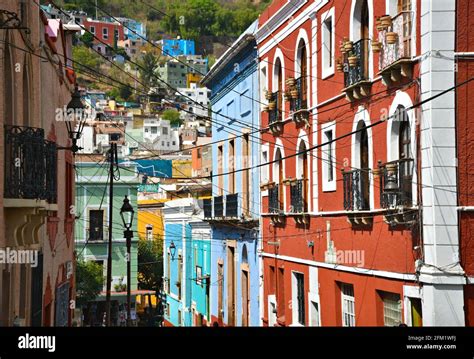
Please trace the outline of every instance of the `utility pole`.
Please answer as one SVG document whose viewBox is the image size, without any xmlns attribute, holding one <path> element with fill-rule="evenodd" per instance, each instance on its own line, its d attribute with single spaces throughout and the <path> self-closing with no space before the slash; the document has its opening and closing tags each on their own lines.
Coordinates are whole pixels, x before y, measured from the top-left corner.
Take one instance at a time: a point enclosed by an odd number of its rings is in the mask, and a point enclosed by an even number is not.
<svg viewBox="0 0 474 359">
<path fill-rule="evenodd" d="M 113 220 L 113 189 L 114 171 L 114 167 L 117 157 L 117 145 L 114 141 L 110 143 L 109 158 L 110 163 L 109 176 L 109 231 L 108 246 L 107 269 L 106 299 L 106 326 L 110 328 L 111 322 L 111 293 L 112 271 L 112 250 L 113 228 L 112 222 Z"/>
</svg>

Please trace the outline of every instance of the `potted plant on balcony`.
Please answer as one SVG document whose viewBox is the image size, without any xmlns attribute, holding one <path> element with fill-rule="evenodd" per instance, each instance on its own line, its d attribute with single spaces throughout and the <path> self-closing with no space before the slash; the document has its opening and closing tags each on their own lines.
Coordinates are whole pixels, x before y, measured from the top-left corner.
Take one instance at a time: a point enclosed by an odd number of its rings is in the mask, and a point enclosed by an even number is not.
<svg viewBox="0 0 474 359">
<path fill-rule="evenodd" d="M 266 187 L 269 189 L 274 188 L 276 184 L 275 182 L 271 181 L 267 183 L 266 182 Z"/>
<path fill-rule="evenodd" d="M 381 17 L 377 17 L 376 20 L 376 27 L 379 32 L 385 30 L 385 28 L 383 24 L 382 25 Z"/>
<path fill-rule="evenodd" d="M 346 51 L 347 52 L 348 52 L 352 51 L 353 47 L 353 42 L 351 41 L 347 41 L 346 43 L 345 41 L 344 47 Z"/>
<path fill-rule="evenodd" d="M 299 95 L 298 90 L 296 88 L 292 88 L 290 91 L 290 95 L 292 99 L 297 99 Z"/>
<path fill-rule="evenodd" d="M 336 63 L 336 67 L 337 71 L 342 72 L 343 72 L 343 66 L 342 61 L 341 59 L 337 59 Z"/>
<path fill-rule="evenodd" d="M 382 48 L 382 43 L 380 41 L 376 40 L 372 40 L 372 50 L 374 53 L 378 53 L 381 52 Z"/>
<path fill-rule="evenodd" d="M 358 63 L 358 58 L 355 54 L 351 52 L 348 57 L 348 63 L 350 67 L 356 67 Z"/>
<path fill-rule="evenodd" d="M 269 101 L 273 98 L 273 94 L 272 92 L 267 90 L 266 92 L 265 90 L 265 98 Z"/>
<path fill-rule="evenodd" d="M 274 101 L 272 101 L 268 103 L 268 107 L 269 111 L 272 111 L 276 109 L 276 102 Z"/>
<path fill-rule="evenodd" d="M 285 101 L 291 101 L 292 97 L 291 96 L 291 92 L 292 91 L 288 90 L 286 92 L 285 90 L 284 97 Z"/>
<path fill-rule="evenodd" d="M 343 55 L 346 51 L 345 49 L 345 45 L 344 41 L 341 41 L 340 44 L 340 50 Z"/>
<path fill-rule="evenodd" d="M 263 111 L 268 112 L 269 110 L 269 106 L 268 105 L 264 105 L 263 107 Z"/>
<path fill-rule="evenodd" d="M 398 34 L 395 32 L 387 32 L 385 36 L 386 36 L 386 40 L 387 44 L 394 44 L 396 43 L 398 38 Z"/>
<path fill-rule="evenodd" d="M 296 85 L 296 81 L 294 77 L 290 77 L 286 79 L 286 83 L 287 87 L 294 87 Z"/>
<path fill-rule="evenodd" d="M 380 23 L 383 28 L 383 30 L 388 29 L 392 24 L 392 19 L 390 15 L 384 15 L 380 17 Z"/>
</svg>

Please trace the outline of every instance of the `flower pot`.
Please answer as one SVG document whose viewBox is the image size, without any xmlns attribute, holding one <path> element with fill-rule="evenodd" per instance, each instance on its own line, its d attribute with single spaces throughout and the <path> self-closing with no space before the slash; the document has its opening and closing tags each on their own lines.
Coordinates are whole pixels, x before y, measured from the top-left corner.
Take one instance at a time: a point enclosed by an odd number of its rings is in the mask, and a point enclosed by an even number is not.
<svg viewBox="0 0 474 359">
<path fill-rule="evenodd" d="M 386 40 L 387 44 L 394 44 L 396 43 L 398 38 L 398 34 L 395 32 L 387 32 L 386 35 Z"/>
<path fill-rule="evenodd" d="M 389 172 L 395 172 L 397 169 L 397 164 L 393 163 L 389 163 L 385 165 L 385 167 L 388 173 Z"/>
<path fill-rule="evenodd" d="M 346 51 L 347 52 L 352 51 L 353 47 L 353 42 L 351 41 L 347 41 L 344 45 L 344 47 Z"/>
<path fill-rule="evenodd" d="M 380 17 L 380 25 L 384 28 L 382 29 L 386 29 L 392 25 L 392 19 L 390 15 L 385 15 Z"/>
<path fill-rule="evenodd" d="M 276 103 L 274 102 L 269 102 L 268 105 L 269 110 L 272 111 L 276 109 Z"/>
<path fill-rule="evenodd" d="M 343 41 L 342 43 L 341 41 L 340 48 L 341 53 L 345 53 L 346 51 L 344 45 Z"/>
<path fill-rule="evenodd" d="M 343 64 L 339 62 L 336 64 L 336 67 L 337 71 L 342 72 L 343 72 Z"/>
<path fill-rule="evenodd" d="M 286 79 L 286 84 L 288 87 L 292 87 L 296 85 L 296 81 L 295 78 L 291 77 L 290 77 Z"/>
<path fill-rule="evenodd" d="M 383 25 L 382 24 L 380 17 L 379 16 L 376 20 L 376 27 L 378 31 L 383 31 L 385 29 Z"/>
<path fill-rule="evenodd" d="M 358 62 L 358 57 L 356 56 L 349 56 L 348 58 L 348 62 L 350 67 L 356 67 Z"/>
<path fill-rule="evenodd" d="M 268 105 L 264 105 L 263 107 L 263 111 L 268 112 L 269 110 L 269 106 Z"/>
<path fill-rule="evenodd" d="M 381 172 L 381 168 L 374 168 L 372 171 L 374 177 L 377 178 L 380 176 Z"/>
<path fill-rule="evenodd" d="M 382 49 L 382 43 L 379 41 L 373 40 L 372 43 L 372 51 L 375 53 L 379 53 Z"/>
<path fill-rule="evenodd" d="M 286 91 L 284 94 L 284 97 L 285 101 L 290 101 L 292 99 L 291 94 L 291 92 L 290 91 Z"/>
<path fill-rule="evenodd" d="M 269 91 L 266 91 L 265 96 L 265 97 L 267 100 L 271 100 L 273 96 L 273 93 Z"/>
</svg>

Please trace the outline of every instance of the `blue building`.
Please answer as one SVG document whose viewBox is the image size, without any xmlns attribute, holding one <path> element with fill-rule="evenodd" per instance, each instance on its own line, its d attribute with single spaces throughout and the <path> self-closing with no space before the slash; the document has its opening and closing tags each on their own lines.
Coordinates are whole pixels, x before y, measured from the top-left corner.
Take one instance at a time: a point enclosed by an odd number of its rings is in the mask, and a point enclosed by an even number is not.
<svg viewBox="0 0 474 359">
<path fill-rule="evenodd" d="M 147 38 L 146 31 L 146 26 L 145 24 L 140 22 L 133 19 L 125 18 L 117 18 L 118 21 L 124 25 L 124 35 L 125 39 L 129 39 L 135 41 L 141 40 Z"/>
<path fill-rule="evenodd" d="M 213 175 L 226 174 L 213 177 L 213 198 L 204 202 L 205 217 L 211 225 L 212 230 L 211 289 L 211 315 L 212 323 L 229 326 L 256 326 L 260 325 L 259 304 L 259 295 L 260 281 L 258 249 L 259 243 L 259 220 L 260 196 L 259 169 L 254 166 L 259 163 L 259 136 L 255 129 L 259 128 L 259 102 L 252 99 L 259 99 L 259 92 L 256 42 L 254 35 L 257 24 L 253 23 L 245 32 L 217 62 L 202 81 L 211 91 L 211 104 L 213 111 L 212 137 Z M 222 123 L 226 124 L 227 128 L 222 127 Z M 239 170 L 254 167 L 240 172 Z"/>
<path fill-rule="evenodd" d="M 193 40 L 175 39 L 163 39 L 158 41 L 158 45 L 162 48 L 162 53 L 166 56 L 175 57 L 183 55 L 185 56 L 190 55 L 195 55 L 195 43 Z"/>
<path fill-rule="evenodd" d="M 164 293 L 166 298 L 165 315 L 165 326 L 201 326 L 209 322 L 210 312 L 210 283 L 211 261 L 211 244 L 210 227 L 208 223 L 203 221 L 202 201 L 191 198 L 184 198 L 166 202 L 163 210 L 164 220 L 164 242 L 163 246 L 164 274 Z"/>
</svg>

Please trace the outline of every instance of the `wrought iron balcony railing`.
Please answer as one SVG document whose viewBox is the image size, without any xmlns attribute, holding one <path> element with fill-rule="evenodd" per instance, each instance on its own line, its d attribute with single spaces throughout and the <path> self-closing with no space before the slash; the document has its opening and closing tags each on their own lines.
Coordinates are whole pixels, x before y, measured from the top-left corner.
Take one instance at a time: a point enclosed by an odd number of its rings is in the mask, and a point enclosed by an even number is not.
<svg viewBox="0 0 474 359">
<path fill-rule="evenodd" d="M 277 91 L 272 94 L 272 99 L 268 101 L 270 102 L 268 103 L 274 103 L 274 108 L 270 108 L 269 111 L 269 124 L 270 124 L 281 121 L 282 117 L 281 107 L 282 105 L 279 91 Z"/>
<path fill-rule="evenodd" d="M 298 93 L 298 97 L 294 99 L 292 99 L 290 103 L 290 107 L 291 111 L 295 112 L 303 109 L 307 109 L 307 97 L 306 90 L 303 85 L 304 85 L 303 77 L 299 77 L 299 78 L 295 80 L 295 86 Z"/>
<path fill-rule="evenodd" d="M 305 179 L 300 179 L 292 183 L 290 187 L 291 203 L 292 213 L 302 213 L 306 212 L 306 200 L 304 191 L 305 187 L 305 182 L 304 184 Z"/>
<path fill-rule="evenodd" d="M 57 151 L 55 143 L 44 139 L 44 130 L 40 128 L 13 126 L 5 125 L 5 183 L 4 198 L 27 199 L 39 199 L 46 200 L 50 203 L 56 203 L 57 199 Z"/>
<path fill-rule="evenodd" d="M 277 184 L 270 188 L 269 188 L 268 192 L 269 196 L 268 197 L 269 201 L 268 210 L 269 213 L 277 213 L 281 212 L 281 206 L 279 188 L 280 184 Z"/>
<path fill-rule="evenodd" d="M 401 206 L 406 207 L 411 207 L 413 203 L 412 193 L 413 171 L 414 162 L 413 159 L 400 159 L 402 160 L 392 161 L 379 166 L 381 171 L 380 176 L 380 204 L 383 209 L 394 209 Z"/>
<path fill-rule="evenodd" d="M 380 53 L 380 60 L 379 64 L 380 70 L 382 70 L 399 60 L 404 58 L 409 59 L 413 55 L 411 50 L 413 29 L 414 24 L 415 24 L 413 11 L 403 11 L 392 18 L 392 25 L 386 29 L 379 32 L 379 40 L 382 44 L 382 50 Z M 396 33 L 397 35 L 396 41 L 393 43 L 387 43 L 387 33 Z"/>
<path fill-rule="evenodd" d="M 224 196 L 217 196 L 215 197 L 214 198 L 214 217 L 217 218 L 223 218 L 224 216 Z"/>
<path fill-rule="evenodd" d="M 213 209 L 212 202 L 212 198 L 207 198 L 209 199 L 203 199 L 203 204 L 204 218 L 207 219 L 212 219 L 213 215 L 212 210 Z"/>
<path fill-rule="evenodd" d="M 356 169 L 349 171 L 343 171 L 344 204 L 344 209 L 348 211 L 366 210 L 370 209 L 369 198 L 369 191 L 368 174 L 369 169 Z M 367 173 L 364 173 L 365 170 Z"/>
<path fill-rule="evenodd" d="M 238 218 L 238 194 L 227 194 L 226 197 L 225 213 L 227 218 Z"/>
<path fill-rule="evenodd" d="M 369 79 L 369 39 L 362 39 L 358 41 L 353 43 L 352 51 L 344 55 L 344 67 L 346 70 L 344 73 L 344 80 L 346 88 L 356 84 L 362 81 Z M 355 66 L 351 66 L 349 62 L 349 57 L 357 57 L 357 62 Z"/>
</svg>

